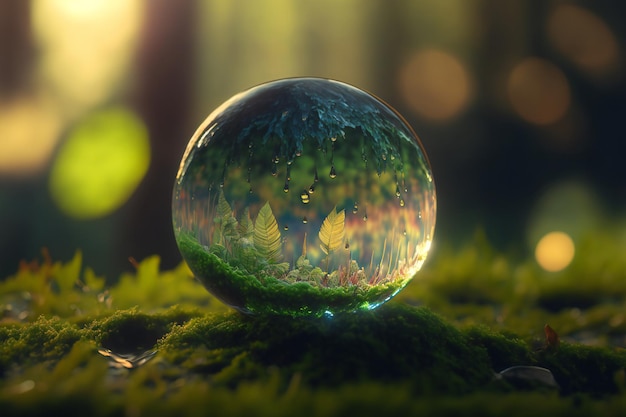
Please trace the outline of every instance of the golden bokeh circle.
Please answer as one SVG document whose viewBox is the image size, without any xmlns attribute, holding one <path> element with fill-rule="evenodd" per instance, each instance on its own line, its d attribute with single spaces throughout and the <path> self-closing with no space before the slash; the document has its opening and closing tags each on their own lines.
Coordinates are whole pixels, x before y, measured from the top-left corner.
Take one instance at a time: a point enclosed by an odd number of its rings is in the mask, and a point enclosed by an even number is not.
<svg viewBox="0 0 626 417">
<path fill-rule="evenodd" d="M 566 77 L 558 67 L 546 60 L 534 57 L 525 59 L 515 66 L 509 76 L 507 84 L 508 97 L 513 108 L 518 115 L 528 122 L 539 125 L 546 125 L 551 124 L 561 119 L 569 109 L 571 101 L 570 87 Z"/>
<path fill-rule="evenodd" d="M 551 272 L 556 272 L 564 269 L 572 262 L 575 252 L 575 246 L 571 237 L 566 233 L 558 231 L 553 231 L 543 236 L 539 241 L 535 249 L 535 257 L 538 264 L 545 270 Z"/>
<path fill-rule="evenodd" d="M 619 57 L 619 46 L 614 34 L 606 23 L 602 19 L 591 12 L 579 6 L 567 4 L 557 6 L 550 16 L 547 23 L 547 30 L 548 36 L 555 49 L 583 70 L 593 74 L 601 75 L 615 68 Z"/>
<path fill-rule="evenodd" d="M 402 67 L 399 74 L 399 88 L 404 99 L 411 109 L 421 116 L 430 119 L 440 121 L 454 117 L 466 107 L 471 94 L 470 77 L 466 69 L 459 59 L 452 54 L 436 49 L 425 49 L 414 54 Z"/>
</svg>

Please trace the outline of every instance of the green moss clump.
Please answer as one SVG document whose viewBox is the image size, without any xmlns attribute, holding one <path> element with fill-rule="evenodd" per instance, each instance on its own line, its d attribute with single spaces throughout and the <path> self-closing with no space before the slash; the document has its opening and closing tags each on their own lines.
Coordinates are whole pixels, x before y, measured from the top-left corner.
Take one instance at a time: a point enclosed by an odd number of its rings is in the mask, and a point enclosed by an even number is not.
<svg viewBox="0 0 626 417">
<path fill-rule="evenodd" d="M 325 314 L 332 314 L 349 311 L 371 309 L 383 301 L 390 298 L 406 285 L 407 280 L 400 280 L 383 284 L 369 286 L 327 287 L 314 286 L 306 282 L 288 283 L 261 272 L 255 276 L 233 267 L 214 254 L 206 251 L 197 241 L 190 236 L 182 234 L 178 238 L 179 248 L 197 278 L 216 296 L 226 303 L 247 313 L 288 315 L 293 316 L 321 316 Z"/>
<path fill-rule="evenodd" d="M 76 321 L 65 320 L 58 317 L 47 318 L 43 316 L 30 323 L 6 323 L 0 326 L 0 377 L 14 368 L 25 368 L 43 362 L 54 362 L 65 356 L 78 341 L 90 341 L 94 347 L 98 346 L 113 350 L 119 353 L 136 352 L 154 348 L 158 339 L 164 336 L 174 326 L 185 322 L 193 317 L 198 317 L 201 313 L 197 310 L 175 307 L 156 314 L 150 315 L 134 309 L 117 311 L 109 316 L 87 320 L 83 318 Z"/>
<path fill-rule="evenodd" d="M 470 344 L 481 346 L 486 350 L 490 360 L 490 365 L 493 370 L 497 372 L 513 365 L 536 365 L 536 361 L 527 342 L 523 340 L 516 335 L 508 333 L 496 332 L 482 325 L 480 326 L 474 326 L 466 330 L 465 333 Z"/>
<path fill-rule="evenodd" d="M 286 380 L 298 373 L 308 385 L 336 386 L 346 382 L 373 379 L 380 381 L 411 381 L 419 391 L 466 393 L 490 381 L 492 373 L 487 354 L 482 347 L 468 343 L 469 338 L 425 308 L 409 308 L 396 305 L 383 307 L 375 312 L 365 311 L 337 316 L 332 319 L 295 320 L 284 317 L 250 317 L 233 314 L 215 317 L 202 317 L 190 320 L 187 324 L 174 328 L 159 344 L 159 349 L 176 364 L 185 361 L 200 348 L 203 354 L 222 355 L 243 360 L 250 369 L 277 367 Z M 228 366 L 242 367 L 242 362 L 226 364 L 218 378 L 223 378 L 225 373 L 230 373 L 231 385 L 245 379 L 245 373 L 237 375 Z"/>
<path fill-rule="evenodd" d="M 538 364 L 551 370 L 561 387 L 561 392 L 566 395 L 574 393 L 583 392 L 602 397 L 617 393 L 624 388 L 623 383 L 619 379 L 621 374 L 622 380 L 626 366 L 626 355 L 624 351 L 617 351 L 604 347 L 592 347 L 566 343 L 555 352 L 544 351 L 538 357 Z"/>
<path fill-rule="evenodd" d="M 84 338 L 85 334 L 74 325 L 57 317 L 48 318 L 42 316 L 30 324 L 16 323 L 0 326 L 0 377 L 15 367 L 23 368 L 43 362 L 57 360 L 69 352 L 75 343 Z"/>
<path fill-rule="evenodd" d="M 100 346 L 120 353 L 131 352 L 137 352 L 154 348 L 158 340 L 170 331 L 172 327 L 199 315 L 199 312 L 185 311 L 175 307 L 160 314 L 152 315 L 140 312 L 137 308 L 118 311 L 99 320 L 95 320 L 87 325 L 87 329 L 93 333 L 92 338 L 97 341 Z"/>
</svg>

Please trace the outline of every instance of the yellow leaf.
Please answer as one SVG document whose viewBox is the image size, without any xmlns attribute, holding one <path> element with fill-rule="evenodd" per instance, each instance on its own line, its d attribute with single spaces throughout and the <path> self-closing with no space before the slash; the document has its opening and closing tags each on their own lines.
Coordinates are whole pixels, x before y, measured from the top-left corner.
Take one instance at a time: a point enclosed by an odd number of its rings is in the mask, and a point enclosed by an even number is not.
<svg viewBox="0 0 626 417">
<path fill-rule="evenodd" d="M 254 228 L 254 245 L 261 255 L 273 262 L 278 262 L 281 258 L 281 237 L 276 220 L 273 214 L 270 206 L 268 202 L 259 211 Z"/>
<path fill-rule="evenodd" d="M 345 229 L 344 227 L 345 223 L 345 210 L 337 212 L 335 206 L 334 208 L 324 220 L 318 236 L 321 242 L 320 247 L 327 256 L 328 254 L 342 245 L 344 239 Z"/>
</svg>

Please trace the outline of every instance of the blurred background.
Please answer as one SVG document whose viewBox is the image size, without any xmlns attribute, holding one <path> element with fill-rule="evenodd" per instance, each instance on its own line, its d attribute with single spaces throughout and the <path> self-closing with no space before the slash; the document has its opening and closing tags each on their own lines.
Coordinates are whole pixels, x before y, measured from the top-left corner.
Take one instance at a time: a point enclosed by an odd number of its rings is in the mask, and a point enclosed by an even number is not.
<svg viewBox="0 0 626 417">
<path fill-rule="evenodd" d="M 522 256 L 550 255 L 546 270 L 566 267 L 580 238 L 597 230 L 608 230 L 626 239 L 626 73 L 625 69 L 626 3 L 618 1 L 494 0 L 299 0 L 144 0 L 4 0 L 0 2 L 0 278 L 15 272 L 21 259 L 37 259 L 45 246 L 53 259 L 67 260 L 80 248 L 86 264 L 111 280 L 132 267 L 127 258 L 160 254 L 163 268 L 172 268 L 181 261 L 171 230 L 171 191 L 179 160 L 194 130 L 213 109 L 235 93 L 265 81 L 292 76 L 321 76 L 340 80 L 375 93 L 402 113 L 420 136 L 430 158 L 438 191 L 438 214 L 435 246 L 462 246 L 481 228 L 497 249 Z"/>
</svg>

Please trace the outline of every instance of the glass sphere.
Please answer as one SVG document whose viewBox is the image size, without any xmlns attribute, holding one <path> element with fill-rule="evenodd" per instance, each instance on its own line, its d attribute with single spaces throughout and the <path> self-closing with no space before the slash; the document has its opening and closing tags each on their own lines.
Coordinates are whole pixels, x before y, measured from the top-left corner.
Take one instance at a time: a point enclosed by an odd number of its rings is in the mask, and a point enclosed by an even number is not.
<svg viewBox="0 0 626 417">
<path fill-rule="evenodd" d="M 190 140 L 180 164 L 173 193 L 173 224 L 178 247 L 193 273 L 211 293 L 229 305 L 245 313 L 321 316 L 377 307 L 398 293 L 417 273 L 427 256 L 434 230 L 436 211 L 436 197 L 431 168 L 419 139 L 404 119 L 381 100 L 355 87 L 336 81 L 314 78 L 292 78 L 262 84 L 234 96 L 209 115 Z"/>
</svg>

